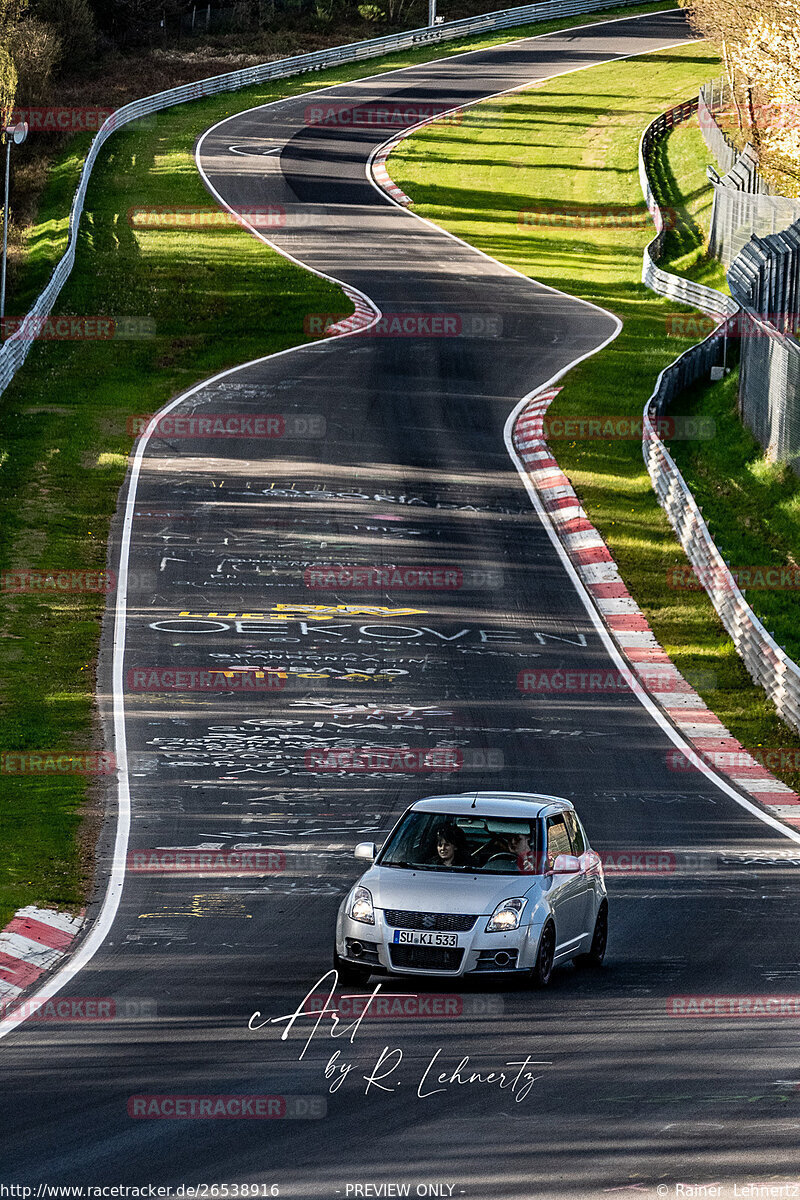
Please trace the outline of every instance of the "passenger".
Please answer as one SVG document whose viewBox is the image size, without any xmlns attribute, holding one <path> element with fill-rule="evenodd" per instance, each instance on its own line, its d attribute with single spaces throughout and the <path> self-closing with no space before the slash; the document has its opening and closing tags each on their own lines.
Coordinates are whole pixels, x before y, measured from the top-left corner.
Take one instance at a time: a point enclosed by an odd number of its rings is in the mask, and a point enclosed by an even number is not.
<svg viewBox="0 0 800 1200">
<path fill-rule="evenodd" d="M 465 866 L 468 862 L 468 858 L 466 842 L 463 832 L 452 822 L 446 822 L 436 828 L 436 860 L 440 865 L 449 866 Z"/>
</svg>

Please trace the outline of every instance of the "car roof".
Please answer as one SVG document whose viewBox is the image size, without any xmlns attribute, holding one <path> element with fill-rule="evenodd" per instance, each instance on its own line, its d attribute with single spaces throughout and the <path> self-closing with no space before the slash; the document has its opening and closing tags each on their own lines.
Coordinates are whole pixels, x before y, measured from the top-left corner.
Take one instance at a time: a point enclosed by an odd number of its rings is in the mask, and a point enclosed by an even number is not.
<svg viewBox="0 0 800 1200">
<path fill-rule="evenodd" d="M 410 806 L 412 810 L 457 815 L 473 813 L 489 816 L 529 819 L 539 816 L 543 810 L 554 806 L 564 809 L 573 809 L 571 802 L 563 798 L 546 794 L 496 791 L 478 791 L 449 795 L 434 796 L 422 798 Z"/>
</svg>

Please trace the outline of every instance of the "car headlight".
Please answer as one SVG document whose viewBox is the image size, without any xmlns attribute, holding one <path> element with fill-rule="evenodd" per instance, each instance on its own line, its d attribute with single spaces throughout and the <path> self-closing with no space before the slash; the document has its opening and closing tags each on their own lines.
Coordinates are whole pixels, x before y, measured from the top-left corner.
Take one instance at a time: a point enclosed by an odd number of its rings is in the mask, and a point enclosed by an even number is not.
<svg viewBox="0 0 800 1200">
<path fill-rule="evenodd" d="M 348 910 L 349 917 L 355 921 L 375 925 L 375 919 L 372 898 L 370 891 L 361 885 L 354 889 Z"/>
<path fill-rule="evenodd" d="M 486 926 L 486 932 L 497 932 L 514 930 L 518 928 L 526 902 L 525 898 L 510 898 L 499 903 L 493 913 Z"/>
</svg>

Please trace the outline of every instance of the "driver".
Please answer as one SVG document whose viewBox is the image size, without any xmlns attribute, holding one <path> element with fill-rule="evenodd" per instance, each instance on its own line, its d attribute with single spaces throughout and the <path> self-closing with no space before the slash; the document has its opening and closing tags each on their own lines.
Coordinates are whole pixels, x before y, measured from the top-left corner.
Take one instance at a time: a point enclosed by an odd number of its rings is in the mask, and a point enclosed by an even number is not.
<svg viewBox="0 0 800 1200">
<path fill-rule="evenodd" d="M 518 871 L 522 873 L 535 873 L 534 856 L 527 833 L 504 833 L 497 835 L 492 853 L 486 861 L 487 866 L 493 863 L 498 866 L 515 864 Z"/>
</svg>

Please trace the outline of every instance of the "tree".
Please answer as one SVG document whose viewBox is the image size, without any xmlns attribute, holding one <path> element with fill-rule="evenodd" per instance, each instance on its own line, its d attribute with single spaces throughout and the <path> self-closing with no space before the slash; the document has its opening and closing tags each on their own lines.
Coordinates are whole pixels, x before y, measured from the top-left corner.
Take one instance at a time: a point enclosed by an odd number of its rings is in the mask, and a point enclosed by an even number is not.
<svg viewBox="0 0 800 1200">
<path fill-rule="evenodd" d="M 763 162 L 800 179 L 800 3 L 795 0 L 680 0 L 688 10 L 692 27 L 719 46 L 737 114 L 739 127 L 750 139 Z"/>
<path fill-rule="evenodd" d="M 97 48 L 97 28 L 89 0 L 33 0 L 32 13 L 41 20 L 52 26 L 60 42 L 63 62 L 70 71 L 79 69 L 94 59 Z"/>
<path fill-rule="evenodd" d="M 23 15 L 27 6 L 27 0 L 0 0 L 0 117 L 2 117 L 2 130 L 0 130 L 0 144 L 5 144 L 5 128 L 8 123 L 15 105 L 18 83 L 18 73 L 10 45 L 12 31 Z"/>
<path fill-rule="evenodd" d="M 187 10 L 186 0 L 89 0 L 98 26 L 121 47 L 131 43 L 151 40 L 161 30 L 161 22 Z"/>
</svg>

